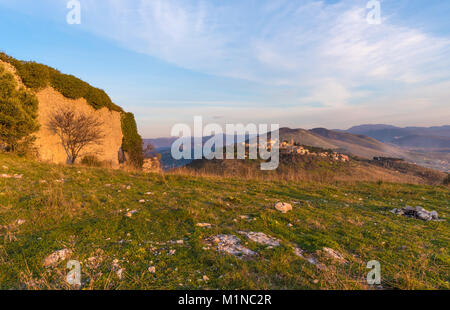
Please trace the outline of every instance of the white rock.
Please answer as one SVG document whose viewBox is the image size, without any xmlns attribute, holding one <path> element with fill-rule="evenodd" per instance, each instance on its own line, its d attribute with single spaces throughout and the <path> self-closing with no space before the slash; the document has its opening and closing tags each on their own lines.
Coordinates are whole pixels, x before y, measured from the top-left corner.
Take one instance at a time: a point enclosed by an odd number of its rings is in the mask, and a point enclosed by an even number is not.
<svg viewBox="0 0 450 310">
<path fill-rule="evenodd" d="M 256 255 L 256 253 L 245 247 L 240 244 L 240 239 L 233 235 L 218 235 L 207 239 L 207 242 L 217 244 L 217 250 L 223 252 L 236 256 L 251 256 Z"/>
<path fill-rule="evenodd" d="M 155 274 L 156 272 L 156 267 L 154 266 L 152 266 L 148 268 L 148 271 L 151 273 Z"/>
<path fill-rule="evenodd" d="M 335 259 L 343 263 L 347 261 L 346 260 L 343 256 L 343 255 L 338 252 L 337 251 L 330 248 L 324 247 L 323 250 L 324 252 L 334 259 Z"/>
<path fill-rule="evenodd" d="M 211 228 L 212 226 L 211 224 L 207 223 L 197 223 L 196 226 L 198 227 L 207 228 Z"/>
<path fill-rule="evenodd" d="M 273 238 L 261 232 L 246 232 L 240 231 L 239 233 L 246 236 L 248 238 L 254 242 L 261 244 L 270 246 L 275 247 L 279 246 L 280 244 L 279 240 L 275 238 Z"/>
<path fill-rule="evenodd" d="M 291 204 L 287 203 L 282 203 L 280 202 L 276 204 L 275 207 L 277 210 L 285 214 L 286 213 L 292 210 L 293 209 Z"/>
<path fill-rule="evenodd" d="M 47 267 L 54 265 L 60 261 L 64 260 L 69 257 L 72 253 L 73 252 L 69 249 L 61 249 L 63 250 L 56 251 L 44 259 L 44 266 Z"/>
<path fill-rule="evenodd" d="M 127 212 L 126 216 L 130 218 L 136 213 L 139 212 L 137 210 L 133 210 L 128 212 Z"/>
</svg>

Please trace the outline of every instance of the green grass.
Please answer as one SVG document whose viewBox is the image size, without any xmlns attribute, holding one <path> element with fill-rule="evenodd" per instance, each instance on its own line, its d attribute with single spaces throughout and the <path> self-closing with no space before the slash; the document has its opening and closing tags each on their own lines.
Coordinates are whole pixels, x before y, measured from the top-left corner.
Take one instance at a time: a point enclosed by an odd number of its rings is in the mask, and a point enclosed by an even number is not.
<svg viewBox="0 0 450 310">
<path fill-rule="evenodd" d="M 403 289 L 448 289 L 450 270 L 449 188 L 443 187 L 371 183 L 317 185 L 312 183 L 270 182 L 206 177 L 133 173 L 96 168 L 68 167 L 45 164 L 0 154 L 0 174 L 24 174 L 22 179 L 0 179 L 0 289 L 69 289 L 64 279 L 67 271 L 65 260 L 54 267 L 44 268 L 43 259 L 55 251 L 65 248 L 73 250 L 71 258 L 82 262 L 82 289 L 363 289 L 370 288 L 364 281 L 367 272 L 366 263 L 373 259 L 381 262 L 383 287 Z M 242 259 L 210 249 L 205 251 L 204 239 L 216 234 L 235 234 L 243 241 L 243 245 L 259 253 L 254 259 Z M 389 210 L 407 205 L 422 206 L 428 210 L 435 210 L 446 220 L 442 222 L 426 222 L 393 215 Z M 269 250 L 237 234 L 239 230 L 263 232 L 282 241 L 280 247 Z M 292 249 L 294 244 L 316 256 L 327 268 L 323 271 L 295 255 Z M 329 247 L 343 254 L 349 263 L 343 264 L 328 259 L 319 251 L 324 247 Z M 286 214 L 274 210 L 274 204 L 279 201 L 293 203 L 294 210 Z M 121 280 L 112 269 L 115 258 L 125 270 Z M 211 229 L 196 227 L 201 221 L 213 224 Z M 126 216 L 126 210 L 139 210 L 130 218 Z M 147 270 L 150 266 L 157 267 L 154 275 Z M 240 215 L 247 215 L 254 220 L 241 219 Z M 97 263 L 89 262 L 90 257 L 97 257 Z M 172 244 L 177 240 L 184 240 L 184 244 Z M 25 220 L 25 224 L 17 225 L 18 219 Z M 201 280 L 205 274 L 210 281 Z M 143 204 L 138 202 L 142 199 L 149 200 Z M 177 250 L 172 256 L 169 250 Z"/>
</svg>

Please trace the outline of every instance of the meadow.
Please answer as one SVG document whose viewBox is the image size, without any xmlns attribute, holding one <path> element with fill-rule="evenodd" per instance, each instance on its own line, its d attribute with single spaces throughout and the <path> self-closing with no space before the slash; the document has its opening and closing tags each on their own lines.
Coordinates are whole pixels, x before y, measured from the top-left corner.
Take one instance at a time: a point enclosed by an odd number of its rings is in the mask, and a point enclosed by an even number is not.
<svg viewBox="0 0 450 310">
<path fill-rule="evenodd" d="M 0 154 L 0 289 L 150 289 L 430 289 L 450 289 L 450 230 L 449 223 L 450 191 L 448 187 L 380 182 L 343 182 L 269 181 L 217 176 L 198 176 L 165 173 L 145 174 L 141 172 L 47 164 L 7 154 Z M 256 255 L 240 257 L 221 251 L 207 240 L 220 235 L 237 236 L 243 246 Z M 442 222 L 430 222 L 394 215 L 390 210 L 407 206 L 418 206 L 437 211 Z M 367 263 L 373 259 L 381 263 L 382 285 L 371 286 L 366 283 Z M 68 259 L 81 262 L 81 287 L 74 287 L 66 282 Z M 255 242 L 240 232 L 262 233 L 279 241 L 279 246 L 269 246 Z M 51 264 L 44 263 L 52 253 L 65 249 L 69 255 Z M 283 214 L 273 207 L 279 202 L 290 203 L 294 209 Z M 326 249 L 332 249 L 339 257 L 332 256 Z"/>
</svg>

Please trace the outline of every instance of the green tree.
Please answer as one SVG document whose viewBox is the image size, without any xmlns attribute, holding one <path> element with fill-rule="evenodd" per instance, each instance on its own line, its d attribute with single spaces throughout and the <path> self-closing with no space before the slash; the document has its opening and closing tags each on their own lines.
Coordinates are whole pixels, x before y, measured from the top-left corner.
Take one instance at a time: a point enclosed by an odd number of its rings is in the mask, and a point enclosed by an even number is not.
<svg viewBox="0 0 450 310">
<path fill-rule="evenodd" d="M 14 151 L 26 144 L 29 145 L 32 139 L 30 135 L 39 129 L 37 119 L 38 101 L 35 95 L 31 92 L 22 87 L 18 87 L 17 83 L 12 74 L 7 72 L 4 66 L 0 65 L 0 139 L 2 143 L 9 151 Z"/>
</svg>

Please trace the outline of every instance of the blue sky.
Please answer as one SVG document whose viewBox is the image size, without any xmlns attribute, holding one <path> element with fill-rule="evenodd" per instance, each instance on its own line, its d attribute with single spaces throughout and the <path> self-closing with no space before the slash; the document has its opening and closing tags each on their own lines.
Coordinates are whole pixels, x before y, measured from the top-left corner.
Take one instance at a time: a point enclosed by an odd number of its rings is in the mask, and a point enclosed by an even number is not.
<svg viewBox="0 0 450 310">
<path fill-rule="evenodd" d="M 141 134 L 145 137 L 169 136 L 171 127 L 176 123 L 191 123 L 194 115 L 203 115 L 205 122 L 226 123 L 278 123 L 282 126 L 309 128 L 319 127 L 344 128 L 363 123 L 387 123 L 397 125 L 448 125 L 450 113 L 450 1 L 424 0 L 381 0 L 381 25 L 369 25 L 366 20 L 368 0 L 327 1 L 301 0 L 224 0 L 220 1 L 180 0 L 81 0 L 81 25 L 70 25 L 66 23 L 67 0 L 0 0 L 0 49 L 17 58 L 42 62 L 79 77 L 98 87 L 105 89 L 116 103 L 135 114 Z"/>
</svg>

